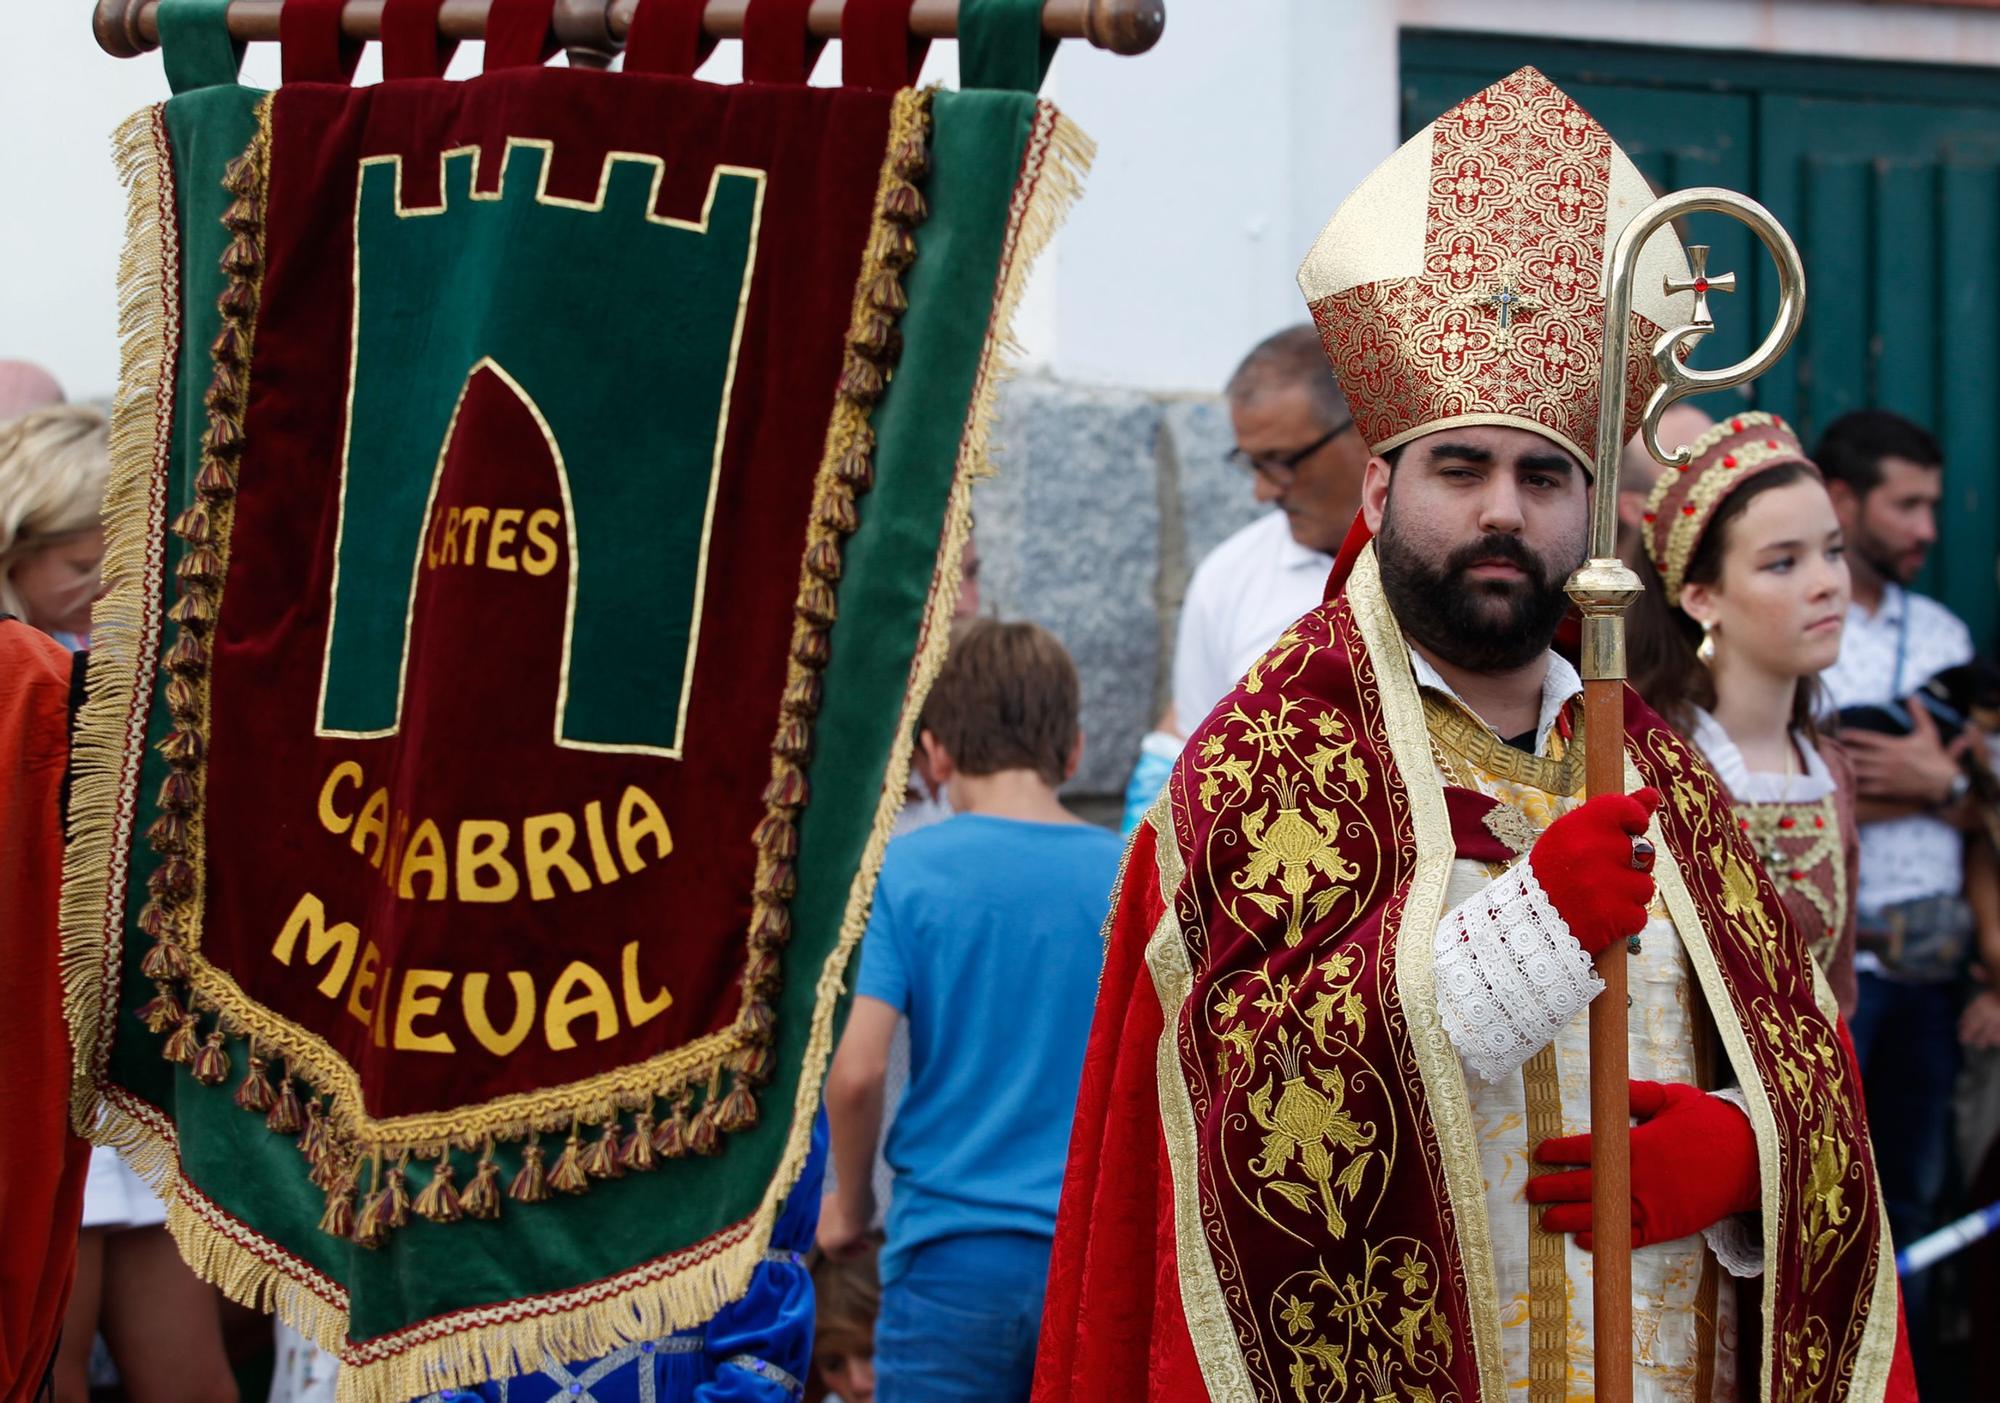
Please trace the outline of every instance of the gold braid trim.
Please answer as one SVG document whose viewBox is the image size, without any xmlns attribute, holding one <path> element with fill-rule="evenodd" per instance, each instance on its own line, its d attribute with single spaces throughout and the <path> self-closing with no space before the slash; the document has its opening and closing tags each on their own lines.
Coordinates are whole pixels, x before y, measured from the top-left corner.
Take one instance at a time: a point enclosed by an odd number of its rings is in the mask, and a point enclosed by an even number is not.
<svg viewBox="0 0 2000 1403">
<path fill-rule="evenodd" d="M 103 510 L 106 534 L 103 572 L 110 588 L 92 609 L 92 647 L 86 690 L 70 748 L 71 834 L 65 852 L 59 923 L 64 1009 L 72 1050 L 71 1118 L 77 1133 L 88 1133 L 99 1113 L 101 1081 L 117 1006 L 129 846 L 159 624 L 156 587 L 163 560 L 162 531 L 179 324 L 178 243 L 172 163 L 161 104 L 140 109 L 118 127 L 112 140 L 115 167 L 128 192 L 127 225 L 117 276 L 121 371 L 111 413 L 109 475 Z"/>
</svg>

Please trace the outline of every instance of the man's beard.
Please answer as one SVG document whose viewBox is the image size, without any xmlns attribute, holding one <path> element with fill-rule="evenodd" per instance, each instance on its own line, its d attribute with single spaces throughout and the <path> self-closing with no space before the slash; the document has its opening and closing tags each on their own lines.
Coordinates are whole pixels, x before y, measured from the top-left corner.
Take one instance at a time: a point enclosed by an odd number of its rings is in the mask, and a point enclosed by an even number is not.
<svg viewBox="0 0 2000 1403">
<path fill-rule="evenodd" d="M 1922 557 L 1914 568 L 1906 567 L 1904 560 L 1864 527 L 1858 526 L 1847 543 L 1849 551 L 1860 558 L 1881 580 L 1907 586 L 1922 567 Z"/>
<path fill-rule="evenodd" d="M 1558 573 L 1516 536 L 1496 534 L 1464 544 L 1435 566 L 1395 529 L 1393 512 L 1386 514 L 1376 542 L 1384 592 L 1399 623 L 1409 637 L 1446 662 L 1472 672 L 1497 673 L 1523 668 L 1547 651 L 1570 602 L 1563 587 L 1581 557 Z M 1468 575 L 1474 564 L 1503 560 L 1522 570 L 1524 578 L 1512 581 L 1474 581 Z"/>
</svg>

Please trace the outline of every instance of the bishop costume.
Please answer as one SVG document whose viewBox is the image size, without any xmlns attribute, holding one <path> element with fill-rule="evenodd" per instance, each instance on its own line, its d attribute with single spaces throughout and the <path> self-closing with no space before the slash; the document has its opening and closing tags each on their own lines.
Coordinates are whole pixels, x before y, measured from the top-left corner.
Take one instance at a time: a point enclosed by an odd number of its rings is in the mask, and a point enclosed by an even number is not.
<svg viewBox="0 0 2000 1403">
<path fill-rule="evenodd" d="M 1035 1397 L 1048 1402 L 1114 1398 L 1552 1400 L 1591 1397 L 1590 1253 L 1529 1206 L 1538 1145 L 1589 1130 L 1584 1008 L 1600 986 L 1583 947 L 1523 856 L 1581 798 L 1583 744 L 1623 743 L 1629 789 L 1658 789 L 1656 895 L 1632 948 L 1631 1074 L 1714 1110 L 1713 1088 L 1734 1101 L 1749 1201 L 1702 1232 L 1651 1243 L 1635 1212 L 1635 1397 L 1770 1398 L 1887 1398 L 1899 1355 L 1896 1283 L 1859 1090 L 1826 983 L 1707 766 L 1629 692 L 1623 738 L 1579 736 L 1576 673 L 1552 657 L 1532 749 L 1500 740 L 1410 647 L 1388 602 L 1374 548 L 1357 528 L 1318 608 L 1298 621 L 1193 732 L 1165 792 L 1133 839 L 1116 898 L 1051 1271 Z M 1378 455 L 1446 427 L 1496 424 L 1538 433 L 1590 468 L 1597 415 L 1606 249 L 1653 193 L 1599 124 L 1534 69 L 1523 69 L 1455 107 L 1410 140 L 1345 201 L 1309 254 L 1299 278 L 1360 428 Z M 1647 347 L 1692 311 L 1662 288 L 1688 266 L 1669 228 L 1641 256 L 1628 377 L 1634 418 L 1656 382 Z M 1634 1141 L 1635 1184 L 1652 1147 Z"/>
</svg>

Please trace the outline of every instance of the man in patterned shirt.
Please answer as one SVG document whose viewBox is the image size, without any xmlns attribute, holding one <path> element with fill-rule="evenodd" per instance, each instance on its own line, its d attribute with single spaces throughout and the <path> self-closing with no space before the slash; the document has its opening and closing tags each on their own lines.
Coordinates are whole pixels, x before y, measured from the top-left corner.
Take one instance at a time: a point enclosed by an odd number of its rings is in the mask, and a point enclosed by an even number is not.
<svg viewBox="0 0 2000 1403">
<path fill-rule="evenodd" d="M 1833 705 L 1908 708 L 1912 729 L 1904 737 L 1847 729 L 1840 735 L 1854 762 L 1861 825 L 1856 964 L 1860 997 L 1851 1027 L 1870 1105 L 1878 1166 L 1894 1235 L 1905 1244 L 1936 1227 L 1948 1163 L 1951 1101 L 1959 1066 L 1957 987 L 1973 937 L 1973 914 L 1964 897 L 1968 778 L 1923 708 L 1906 700 L 1936 674 L 1971 660 L 1974 651 L 1967 626 L 1941 603 L 1908 589 L 1937 539 L 1936 510 L 1943 491 L 1942 453 L 1936 440 L 1920 426 L 1883 410 L 1850 412 L 1829 425 L 1815 450 L 1845 535 L 1853 592 L 1839 659 L 1821 678 Z M 1925 1280 L 1919 1275 L 1907 1293 L 1915 1340 L 1924 1338 Z"/>
</svg>

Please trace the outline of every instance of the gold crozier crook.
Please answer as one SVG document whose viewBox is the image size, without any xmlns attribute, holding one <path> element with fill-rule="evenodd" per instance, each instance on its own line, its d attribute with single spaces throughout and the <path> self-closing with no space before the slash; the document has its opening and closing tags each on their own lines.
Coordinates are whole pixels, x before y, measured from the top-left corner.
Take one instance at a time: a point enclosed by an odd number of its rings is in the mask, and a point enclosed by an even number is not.
<svg viewBox="0 0 2000 1403">
<path fill-rule="evenodd" d="M 1768 371 L 1788 348 L 1802 321 L 1805 276 L 1795 244 L 1763 205 L 1728 190 L 1702 186 L 1667 195 L 1642 210 L 1620 233 L 1609 258 L 1590 558 L 1571 578 L 1566 589 L 1583 617 L 1582 656 L 1587 795 L 1624 791 L 1625 608 L 1640 593 L 1640 579 L 1616 557 L 1617 473 L 1625 438 L 1626 375 L 1633 287 L 1641 249 L 1656 230 L 1689 213 L 1712 212 L 1731 216 L 1752 228 L 1776 262 L 1780 294 L 1776 322 L 1753 354 L 1735 365 L 1713 370 L 1691 369 L 1679 354 L 1713 328 L 1706 294 L 1735 291 L 1735 274 L 1708 275 L 1706 246 L 1690 247 L 1691 277 L 1665 279 L 1666 294 L 1694 293 L 1694 320 L 1659 337 L 1651 353 L 1662 381 L 1647 403 L 1640 435 L 1647 449 L 1662 466 L 1679 467 L 1691 458 L 1685 444 L 1668 453 L 1657 439 L 1661 414 L 1679 399 L 1742 384 Z M 1606 989 L 1591 1005 L 1589 1035 L 1593 1179 L 1595 1396 L 1604 1403 L 1630 1403 L 1632 1383 L 1630 1167 L 1626 944 L 1614 940 L 1595 960 Z"/>
</svg>

